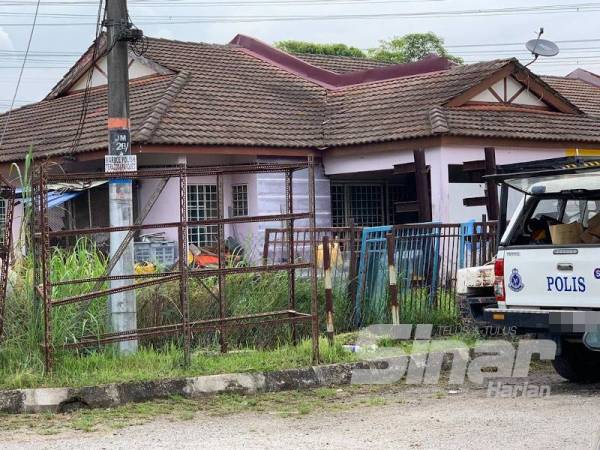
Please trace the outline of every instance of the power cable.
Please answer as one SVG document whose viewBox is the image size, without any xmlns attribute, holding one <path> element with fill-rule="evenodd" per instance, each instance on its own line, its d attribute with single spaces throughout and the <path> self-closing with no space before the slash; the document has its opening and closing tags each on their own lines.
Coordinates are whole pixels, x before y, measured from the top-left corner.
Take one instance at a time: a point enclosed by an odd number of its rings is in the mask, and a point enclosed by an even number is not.
<svg viewBox="0 0 600 450">
<path fill-rule="evenodd" d="M 575 13 L 600 11 L 600 2 L 592 3 L 560 4 L 488 9 L 478 9 L 447 11 L 406 12 L 390 13 L 350 14 L 293 15 L 281 16 L 180 16 L 171 15 L 167 21 L 164 17 L 150 16 L 137 16 L 142 25 L 166 25 L 212 23 L 238 23 L 261 22 L 296 21 L 350 20 L 388 19 L 397 18 L 413 19 L 420 18 L 446 18 L 460 16 L 482 16 L 544 14 L 553 14 L 569 12 Z M 87 22 L 45 22 L 39 26 L 86 26 L 94 24 Z M 23 26 L 23 24 L 10 22 L 0 24 L 3 27 Z"/>
</svg>

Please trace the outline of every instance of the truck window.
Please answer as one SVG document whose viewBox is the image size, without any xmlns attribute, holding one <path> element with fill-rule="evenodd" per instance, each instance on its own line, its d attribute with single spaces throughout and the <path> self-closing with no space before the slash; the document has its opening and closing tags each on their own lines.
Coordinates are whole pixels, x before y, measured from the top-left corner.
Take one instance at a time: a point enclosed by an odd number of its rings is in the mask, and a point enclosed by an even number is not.
<svg viewBox="0 0 600 450">
<path fill-rule="evenodd" d="M 549 229 L 550 225 L 559 223 L 563 214 L 564 201 L 560 198 L 548 198 L 538 199 L 534 197 L 530 199 L 527 207 L 523 209 L 523 215 L 518 228 L 512 240 L 511 244 L 516 245 L 544 245 L 551 244 L 551 239 Z"/>
<path fill-rule="evenodd" d="M 539 199 L 534 197 L 529 199 L 528 204 L 522 211 L 521 216 L 510 243 L 514 245 L 548 245 L 552 244 L 550 232 L 550 226 L 560 224 L 581 223 L 584 229 L 588 228 L 590 220 L 600 213 L 600 197 L 597 193 L 589 198 L 569 198 L 565 196 L 553 198 L 548 197 Z"/>
</svg>

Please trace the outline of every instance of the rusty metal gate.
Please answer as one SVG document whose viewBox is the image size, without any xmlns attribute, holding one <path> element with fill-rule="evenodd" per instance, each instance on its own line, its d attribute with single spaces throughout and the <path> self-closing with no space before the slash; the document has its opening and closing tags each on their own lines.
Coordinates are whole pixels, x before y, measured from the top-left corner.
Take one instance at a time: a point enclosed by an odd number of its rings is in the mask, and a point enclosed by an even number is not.
<svg viewBox="0 0 600 450">
<path fill-rule="evenodd" d="M 175 323 L 120 332 L 81 336 L 72 342 L 57 344 L 64 349 L 94 346 L 158 335 L 183 335 L 185 363 L 189 363 L 192 333 L 210 330 L 219 331 L 222 352 L 227 351 L 227 331 L 237 328 L 289 324 L 293 337 L 296 342 L 296 323 L 310 321 L 313 361 L 318 363 L 318 327 L 315 216 L 315 172 L 313 156 L 305 161 L 281 164 L 266 163 L 209 167 L 182 167 L 142 170 L 135 172 L 113 173 L 73 173 L 53 172 L 45 164 L 37 168 L 34 183 L 35 238 L 39 251 L 37 255 L 39 269 L 35 287 L 44 307 L 44 347 L 46 371 L 52 369 L 52 357 L 55 347 L 52 336 L 52 312 L 67 305 L 81 304 L 116 293 L 169 282 L 178 282 L 180 317 Z M 110 180 L 115 178 L 133 180 L 161 180 L 158 190 L 133 225 L 117 227 L 98 227 L 53 231 L 49 229 L 47 195 L 49 184 L 62 182 Z M 69 236 L 87 236 L 125 231 L 129 232 L 101 277 L 61 280 L 54 278 L 49 264 L 51 239 Z M 224 224 L 283 221 L 287 224 L 288 235 L 293 237 L 287 241 L 288 261 L 256 266 L 226 267 Z M 268 215 L 233 217 L 225 218 L 223 176 L 233 174 L 264 173 L 268 172 L 284 173 L 285 177 L 286 209 L 284 213 Z M 228 275 L 269 272 L 283 271 L 288 273 L 288 309 L 228 317 L 226 311 L 227 300 L 224 293 Z M 141 230 L 153 230 L 167 228 L 177 228 L 179 257 L 177 266 L 167 272 L 114 276 L 110 273 L 115 262 L 135 233 Z M 187 216 L 187 179 L 192 176 L 216 176 L 218 218 L 191 221 Z M 187 263 L 188 245 L 188 230 L 189 226 L 217 226 L 218 267 L 207 269 L 190 268 Z M 214 297 L 218 303 L 219 317 L 190 321 L 190 307 L 188 299 L 188 280 L 193 277 L 201 279 L 209 277 L 218 277 L 218 290 Z M 165 223 L 144 223 L 143 219 L 167 181 L 177 178 L 179 186 L 179 221 Z M 300 212 L 293 211 L 293 173 L 304 169 L 308 170 L 308 210 Z M 310 258 L 298 262 L 294 256 L 296 249 L 294 242 L 294 221 L 308 218 Z M 301 312 L 296 309 L 295 274 L 300 269 L 307 271 L 311 286 L 310 312 Z M 53 289 L 59 286 L 84 285 L 93 283 L 93 288 L 87 292 L 61 298 L 54 298 Z M 115 280 L 130 280 L 132 284 L 104 289 L 103 284 Z"/>
</svg>

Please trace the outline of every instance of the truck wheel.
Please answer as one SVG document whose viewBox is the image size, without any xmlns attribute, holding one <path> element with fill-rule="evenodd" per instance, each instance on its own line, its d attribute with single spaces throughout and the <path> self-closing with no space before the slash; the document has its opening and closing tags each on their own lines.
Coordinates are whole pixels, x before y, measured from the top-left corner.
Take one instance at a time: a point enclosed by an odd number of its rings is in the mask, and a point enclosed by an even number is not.
<svg viewBox="0 0 600 450">
<path fill-rule="evenodd" d="M 561 354 L 556 356 L 553 362 L 554 368 L 558 374 L 570 381 L 577 383 L 591 383 L 600 381 L 600 352 L 595 352 L 588 349 L 581 343 L 574 343 L 563 341 Z"/>
<path fill-rule="evenodd" d="M 462 326 L 471 326 L 475 323 L 472 315 L 470 306 L 467 297 L 461 296 L 458 299 L 459 313 Z"/>
</svg>

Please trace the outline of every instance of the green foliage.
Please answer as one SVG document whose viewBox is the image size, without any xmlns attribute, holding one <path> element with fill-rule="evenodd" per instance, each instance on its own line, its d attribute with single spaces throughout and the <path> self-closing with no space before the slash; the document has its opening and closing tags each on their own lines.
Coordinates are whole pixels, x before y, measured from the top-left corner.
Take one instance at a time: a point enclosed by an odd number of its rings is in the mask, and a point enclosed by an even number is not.
<svg viewBox="0 0 600 450">
<path fill-rule="evenodd" d="M 17 248 L 28 248 L 32 243 L 30 236 L 30 229 L 33 210 L 32 193 L 33 195 L 32 178 L 32 173 L 34 160 L 33 155 L 33 147 L 30 147 L 24 161 L 23 170 L 17 163 L 13 163 L 10 167 L 10 173 L 15 172 L 17 177 L 17 184 L 22 187 L 23 214 L 22 215 L 20 228 L 17 237 Z"/>
<path fill-rule="evenodd" d="M 297 54 L 312 54 L 346 56 L 362 58 L 368 57 L 374 59 L 396 63 L 406 63 L 418 61 L 432 54 L 447 58 L 457 63 L 463 63 L 462 58 L 449 54 L 444 45 L 444 40 L 432 32 L 425 33 L 410 33 L 403 36 L 397 36 L 387 40 L 381 40 L 379 47 L 370 50 L 366 53 L 359 49 L 339 43 L 335 44 L 324 44 L 291 40 L 275 42 L 276 47 L 287 52 Z"/>
<path fill-rule="evenodd" d="M 159 349 L 152 346 L 143 346 L 137 353 L 126 356 L 119 356 L 109 351 L 93 351 L 84 356 L 69 352 L 57 358 L 53 373 L 44 377 L 42 371 L 33 367 L 23 367 L 19 372 L 0 364 L 0 388 L 25 388 L 41 386 L 84 386 L 133 381 L 145 381 L 159 379 L 227 373 L 270 371 L 310 366 L 312 362 L 311 357 L 311 341 L 303 340 L 297 345 L 279 345 L 272 349 L 266 350 L 248 348 L 224 354 L 197 351 L 192 355 L 190 368 L 182 368 L 181 363 L 183 356 L 181 347 L 171 344 Z M 343 350 L 339 344 L 330 347 L 325 339 L 320 339 L 321 361 L 326 364 L 355 361 L 357 356 Z"/>
<path fill-rule="evenodd" d="M 410 33 L 403 36 L 398 36 L 388 40 L 382 40 L 379 47 L 374 49 L 369 49 L 368 56 L 375 59 L 399 63 L 405 63 L 414 62 L 422 59 L 431 54 L 447 58 L 455 62 L 459 63 L 463 62 L 462 58 L 450 55 L 444 46 L 444 39 L 431 32 L 426 33 Z"/>
<path fill-rule="evenodd" d="M 349 46 L 341 43 L 328 44 L 324 44 L 292 40 L 287 40 L 283 41 L 275 42 L 275 46 L 281 50 L 295 54 L 315 54 L 326 55 L 345 56 L 361 58 L 365 58 L 366 54 L 358 48 Z"/>
<path fill-rule="evenodd" d="M 34 294 L 34 268 L 32 258 L 29 256 L 22 259 L 13 267 L 14 275 L 10 279 L 6 305 L 5 331 L 0 347 L 0 369 L 17 375 L 32 370 L 42 372 L 43 358 L 40 344 L 43 340 L 42 321 L 43 315 L 39 297 Z M 65 344 L 83 335 L 96 335 L 105 332 L 106 314 L 106 297 L 93 300 L 85 312 L 81 312 L 80 306 L 75 304 L 53 308 L 53 345 Z M 81 238 L 71 250 L 53 249 L 50 260 L 51 273 L 54 281 L 101 276 L 107 261 L 91 241 Z M 54 300 L 90 291 L 93 283 L 84 283 L 79 285 L 53 287 L 52 294 Z"/>
</svg>

